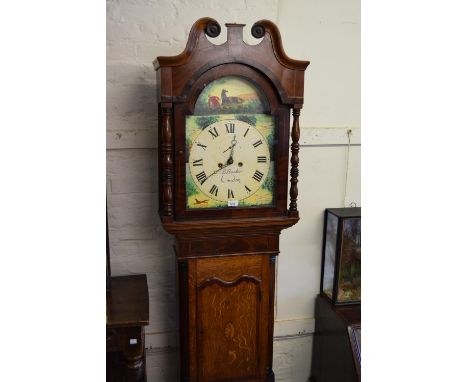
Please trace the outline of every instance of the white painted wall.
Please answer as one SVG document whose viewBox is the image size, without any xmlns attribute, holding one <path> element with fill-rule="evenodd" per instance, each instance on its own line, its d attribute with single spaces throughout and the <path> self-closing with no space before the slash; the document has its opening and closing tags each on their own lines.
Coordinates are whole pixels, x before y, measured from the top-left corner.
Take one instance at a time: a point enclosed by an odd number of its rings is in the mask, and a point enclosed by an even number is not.
<svg viewBox="0 0 468 382">
<path fill-rule="evenodd" d="M 286 53 L 293 58 L 311 60 L 306 73 L 305 104 L 301 117 L 301 136 L 299 197 L 300 223 L 282 233 L 278 265 L 277 306 L 274 348 L 274 369 L 278 381 L 305 382 L 309 375 L 312 350 L 312 335 L 314 324 L 314 300 L 319 290 L 321 238 L 323 210 L 327 207 L 340 207 L 353 202 L 360 204 L 360 0 L 235 0 L 225 1 L 203 0 L 194 1 L 184 0 L 107 0 L 107 179 L 112 271 L 114 275 L 140 273 L 148 274 L 150 302 L 150 325 L 146 329 L 148 381 L 176 382 L 177 368 L 176 317 L 174 259 L 171 248 L 172 238 L 162 229 L 157 216 L 157 180 L 155 75 L 152 66 L 153 59 L 160 55 L 176 55 L 184 49 L 189 30 L 195 20 L 205 16 L 214 17 L 222 25 L 226 22 L 246 23 L 244 38 L 247 42 L 254 42 L 249 35 L 250 26 L 256 21 L 265 18 L 276 22 L 280 29 Z M 348 160 L 348 129 L 351 131 Z M 225 29 L 216 41 L 225 39 Z"/>
</svg>

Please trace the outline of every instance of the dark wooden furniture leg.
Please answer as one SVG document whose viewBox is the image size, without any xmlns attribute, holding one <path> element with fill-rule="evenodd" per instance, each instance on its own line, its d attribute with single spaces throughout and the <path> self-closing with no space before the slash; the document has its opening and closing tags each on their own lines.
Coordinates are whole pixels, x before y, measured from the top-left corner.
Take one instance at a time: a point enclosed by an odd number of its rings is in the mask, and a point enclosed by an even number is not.
<svg viewBox="0 0 468 382">
<path fill-rule="evenodd" d="M 124 344 L 122 344 L 122 349 L 126 367 L 126 380 L 129 382 L 141 382 L 146 381 L 145 364 L 144 330 L 144 327 L 131 327 L 123 329 L 122 338 Z"/>
</svg>

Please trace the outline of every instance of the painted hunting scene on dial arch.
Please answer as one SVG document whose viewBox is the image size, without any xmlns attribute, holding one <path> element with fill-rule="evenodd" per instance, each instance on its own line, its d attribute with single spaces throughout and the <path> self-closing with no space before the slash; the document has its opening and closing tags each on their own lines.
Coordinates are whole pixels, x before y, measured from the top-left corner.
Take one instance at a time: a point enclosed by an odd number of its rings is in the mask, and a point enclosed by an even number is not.
<svg viewBox="0 0 468 382">
<path fill-rule="evenodd" d="M 249 81 L 241 77 L 235 76 L 225 76 L 214 81 L 207 85 L 201 93 L 197 100 L 194 115 L 224 114 L 241 113 L 267 113 L 269 109 L 267 101 L 264 95 Z"/>
</svg>

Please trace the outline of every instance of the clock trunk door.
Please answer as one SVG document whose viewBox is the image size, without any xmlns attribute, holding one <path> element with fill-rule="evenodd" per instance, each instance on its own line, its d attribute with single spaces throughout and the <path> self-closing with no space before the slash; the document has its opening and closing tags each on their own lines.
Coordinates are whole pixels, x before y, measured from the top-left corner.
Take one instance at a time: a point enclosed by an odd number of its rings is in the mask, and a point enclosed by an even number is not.
<svg viewBox="0 0 468 382">
<path fill-rule="evenodd" d="M 264 350 L 268 345 L 269 325 L 264 324 L 269 321 L 269 294 L 270 271 L 268 255 L 237 255 L 214 258 L 201 258 L 189 261 L 190 295 L 197 301 L 192 306 L 189 333 L 196 338 L 196 347 L 190 357 L 190 370 L 191 380 L 200 382 L 241 381 L 265 381 L 267 370 L 267 356 Z"/>
</svg>

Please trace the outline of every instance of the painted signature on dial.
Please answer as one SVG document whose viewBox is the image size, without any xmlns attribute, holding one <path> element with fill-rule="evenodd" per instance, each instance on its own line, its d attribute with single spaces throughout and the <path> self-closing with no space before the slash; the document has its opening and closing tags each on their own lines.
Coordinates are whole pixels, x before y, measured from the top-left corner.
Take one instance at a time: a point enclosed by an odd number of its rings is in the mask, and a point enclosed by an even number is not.
<svg viewBox="0 0 468 382">
<path fill-rule="evenodd" d="M 224 183 L 240 183 L 241 179 L 235 174 L 240 174 L 243 172 L 237 168 L 238 169 L 223 169 L 221 173 L 221 182 Z"/>
</svg>

